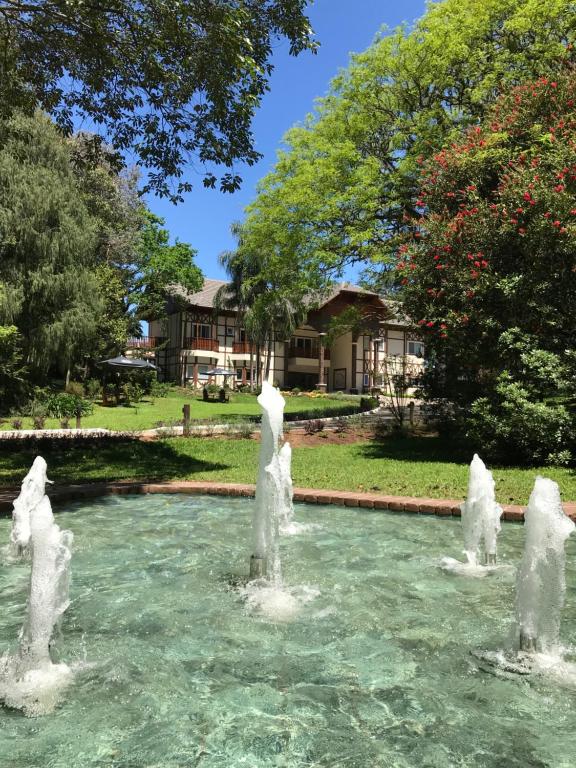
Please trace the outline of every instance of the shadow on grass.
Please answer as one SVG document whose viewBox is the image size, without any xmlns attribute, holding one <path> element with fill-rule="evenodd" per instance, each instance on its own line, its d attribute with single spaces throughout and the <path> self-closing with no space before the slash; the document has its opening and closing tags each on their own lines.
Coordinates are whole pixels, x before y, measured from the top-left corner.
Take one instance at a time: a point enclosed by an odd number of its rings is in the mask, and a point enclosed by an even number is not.
<svg viewBox="0 0 576 768">
<path fill-rule="evenodd" d="M 470 464 L 474 450 L 472 446 L 462 438 L 442 436 L 392 434 L 383 438 L 375 439 L 368 443 L 361 446 L 360 451 L 365 458 L 370 459 L 376 458 L 410 462 L 441 462 L 445 463 Z"/>
<path fill-rule="evenodd" d="M 175 450 L 171 445 L 163 442 L 118 441 L 113 444 L 103 445 L 47 445 L 40 448 L 32 446 L 0 446 L 0 486 L 12 486 L 20 484 L 36 455 L 42 455 L 48 463 L 50 479 L 60 482 L 90 482 L 129 479 L 148 481 L 159 481 L 186 477 L 190 478 L 195 474 L 228 469 L 228 464 L 205 461 Z"/>
</svg>

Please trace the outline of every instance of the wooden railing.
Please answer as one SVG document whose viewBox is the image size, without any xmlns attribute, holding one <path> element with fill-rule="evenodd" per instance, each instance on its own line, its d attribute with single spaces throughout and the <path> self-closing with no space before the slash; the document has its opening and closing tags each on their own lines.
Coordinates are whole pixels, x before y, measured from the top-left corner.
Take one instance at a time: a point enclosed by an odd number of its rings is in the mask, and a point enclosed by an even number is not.
<svg viewBox="0 0 576 768">
<path fill-rule="evenodd" d="M 246 341 L 234 341 L 232 345 L 232 354 L 246 354 L 255 353 L 255 346 Z"/>
<path fill-rule="evenodd" d="M 289 357 L 296 357 L 310 359 L 319 359 L 319 345 L 315 343 L 310 346 L 304 347 L 299 347 L 295 344 L 291 342 L 289 349 Z M 330 349 L 325 347 L 324 350 L 324 360 L 330 360 Z"/>
<path fill-rule="evenodd" d="M 143 337 L 139 338 L 131 338 L 127 340 L 127 349 L 152 349 L 157 348 L 160 344 L 164 343 L 166 339 L 163 337 Z"/>
<path fill-rule="evenodd" d="M 219 352 L 219 342 L 216 340 L 197 337 L 190 337 L 185 339 L 185 348 L 191 350 L 201 350 L 213 352 Z"/>
</svg>

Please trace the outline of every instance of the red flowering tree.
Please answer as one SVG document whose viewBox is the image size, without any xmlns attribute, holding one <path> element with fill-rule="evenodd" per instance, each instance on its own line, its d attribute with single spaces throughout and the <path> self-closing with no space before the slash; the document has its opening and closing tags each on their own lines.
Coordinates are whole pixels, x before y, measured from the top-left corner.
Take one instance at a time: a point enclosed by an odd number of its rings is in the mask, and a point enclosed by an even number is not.
<svg viewBox="0 0 576 768">
<path fill-rule="evenodd" d="M 562 386 L 572 357 L 565 352 L 575 347 L 576 265 L 576 76 L 570 68 L 553 80 L 543 78 L 516 88 L 499 100 L 485 122 L 472 129 L 422 165 L 418 216 L 413 221 L 412 233 L 401 247 L 398 269 L 407 311 L 421 327 L 431 365 L 427 378 L 427 392 L 433 396 L 442 395 L 466 407 L 479 398 L 498 399 L 503 374 L 523 388 L 529 400 L 542 402 Z"/>
</svg>

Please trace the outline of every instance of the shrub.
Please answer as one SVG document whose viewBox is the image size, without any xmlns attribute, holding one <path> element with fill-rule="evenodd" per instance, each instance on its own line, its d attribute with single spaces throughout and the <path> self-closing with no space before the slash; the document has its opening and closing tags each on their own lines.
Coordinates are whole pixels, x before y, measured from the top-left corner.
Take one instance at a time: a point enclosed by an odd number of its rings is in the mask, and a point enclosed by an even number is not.
<svg viewBox="0 0 576 768">
<path fill-rule="evenodd" d="M 315 430 L 314 422 L 311 420 L 305 423 L 304 428 L 305 434 L 310 435 L 314 434 Z"/>
<path fill-rule="evenodd" d="M 169 384 L 164 382 L 160 382 L 155 378 L 151 381 L 150 390 L 150 396 L 159 398 L 166 397 L 169 393 L 171 388 Z"/>
<path fill-rule="evenodd" d="M 244 439 L 251 439 L 253 435 L 255 430 L 254 425 L 249 422 L 242 422 L 237 425 L 237 433 L 239 438 Z"/>
<path fill-rule="evenodd" d="M 565 463 L 569 453 L 567 446 L 571 428 L 571 419 L 564 406 L 529 400 L 528 392 L 519 384 L 511 380 L 507 374 L 503 374 L 499 380 L 494 398 L 479 398 L 471 405 L 471 412 L 467 422 L 468 436 L 476 442 L 486 456 L 509 463 L 513 461 L 530 464 L 546 464 L 557 463 L 559 459 Z"/>
<path fill-rule="evenodd" d="M 84 396 L 84 386 L 82 382 L 70 381 L 65 388 L 65 392 L 69 394 L 74 395 L 81 398 Z"/>
<path fill-rule="evenodd" d="M 37 430 L 41 430 L 44 429 L 45 425 L 46 418 L 45 416 L 37 415 L 32 418 L 33 424 L 33 428 Z"/>
<path fill-rule="evenodd" d="M 101 382 L 97 379 L 88 379 L 84 385 L 85 393 L 88 399 L 92 400 L 96 400 L 100 396 L 102 388 Z"/>
<path fill-rule="evenodd" d="M 13 430 L 18 430 L 22 429 L 23 424 L 23 420 L 20 418 L 15 418 L 11 420 L 11 425 Z"/>
<path fill-rule="evenodd" d="M 55 418 L 60 419 L 76 417 L 76 426 L 80 429 L 80 421 L 82 416 L 89 415 L 93 410 L 93 404 L 89 401 L 79 396 L 67 393 L 61 393 L 51 396 L 47 399 L 46 404 L 47 410 L 49 415 Z"/>
<path fill-rule="evenodd" d="M 144 393 L 143 387 L 139 384 L 133 381 L 127 381 L 122 386 L 122 392 L 125 399 L 125 404 L 129 406 L 133 403 L 138 403 L 142 400 Z"/>
<path fill-rule="evenodd" d="M 349 427 L 348 420 L 341 416 L 340 416 L 335 419 L 334 424 L 334 433 L 344 433 L 348 431 Z"/>
<path fill-rule="evenodd" d="M 60 421 L 60 425 L 61 429 L 69 429 L 69 419 L 67 418 L 62 418 Z"/>
</svg>

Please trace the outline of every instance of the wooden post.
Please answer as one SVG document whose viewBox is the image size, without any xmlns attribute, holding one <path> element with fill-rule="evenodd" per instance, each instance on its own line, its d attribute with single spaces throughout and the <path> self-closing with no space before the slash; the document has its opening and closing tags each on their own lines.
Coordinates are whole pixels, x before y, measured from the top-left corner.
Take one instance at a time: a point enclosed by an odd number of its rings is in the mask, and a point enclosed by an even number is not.
<svg viewBox="0 0 576 768">
<path fill-rule="evenodd" d="M 187 437 L 190 436 L 190 404 L 184 404 L 182 409 L 183 417 L 183 435 Z"/>
</svg>

